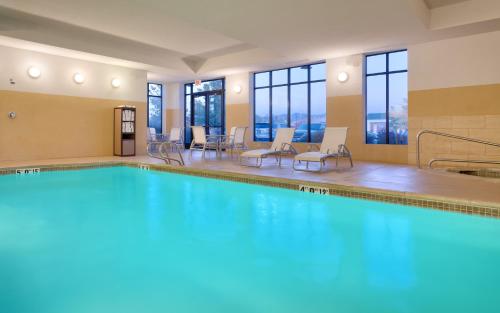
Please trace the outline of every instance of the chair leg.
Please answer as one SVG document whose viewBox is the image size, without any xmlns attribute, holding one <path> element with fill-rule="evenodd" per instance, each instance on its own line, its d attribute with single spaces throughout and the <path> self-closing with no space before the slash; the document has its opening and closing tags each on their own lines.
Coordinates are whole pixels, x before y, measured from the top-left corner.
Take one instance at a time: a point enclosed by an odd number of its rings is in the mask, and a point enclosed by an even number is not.
<svg viewBox="0 0 500 313">
<path fill-rule="evenodd" d="M 183 156 L 181 152 L 179 150 L 178 154 L 179 152 L 180 163 L 183 167 L 185 164 Z"/>
<path fill-rule="evenodd" d="M 260 167 L 262 166 L 263 162 L 263 158 L 262 157 L 257 160 L 259 161 L 260 159 L 260 164 L 258 161 L 257 167 L 261 168 Z"/>
<path fill-rule="evenodd" d="M 193 143 L 191 143 L 189 150 L 190 148 L 190 158 L 192 158 L 193 148 Z"/>
</svg>

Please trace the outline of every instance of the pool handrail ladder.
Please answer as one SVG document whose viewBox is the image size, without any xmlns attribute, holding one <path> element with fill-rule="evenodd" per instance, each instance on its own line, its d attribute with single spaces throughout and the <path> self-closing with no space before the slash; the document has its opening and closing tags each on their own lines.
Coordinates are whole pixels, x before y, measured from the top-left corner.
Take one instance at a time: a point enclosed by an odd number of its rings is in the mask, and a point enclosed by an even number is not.
<svg viewBox="0 0 500 313">
<path fill-rule="evenodd" d="M 427 129 L 424 129 L 417 134 L 416 147 L 416 162 L 418 169 L 422 168 L 421 163 L 420 155 L 421 147 L 420 143 L 422 135 L 427 134 L 460 140 L 500 148 L 500 143 L 493 142 L 474 138 L 456 135 L 448 133 L 440 132 Z M 463 159 L 441 158 L 434 158 L 429 161 L 428 166 L 430 168 L 432 168 L 433 163 L 440 162 L 448 162 L 465 163 L 496 164 L 500 164 L 500 160 L 475 160 Z"/>
<path fill-rule="evenodd" d="M 168 141 L 151 141 L 147 143 L 147 153 L 150 157 L 163 160 L 166 164 L 171 165 L 173 161 L 180 166 L 184 166 L 185 164 L 182 154 L 177 144 L 173 144 Z M 158 146 L 158 154 L 153 153 L 152 147 Z M 171 157 L 169 151 L 176 153 L 178 156 L 178 158 Z"/>
</svg>

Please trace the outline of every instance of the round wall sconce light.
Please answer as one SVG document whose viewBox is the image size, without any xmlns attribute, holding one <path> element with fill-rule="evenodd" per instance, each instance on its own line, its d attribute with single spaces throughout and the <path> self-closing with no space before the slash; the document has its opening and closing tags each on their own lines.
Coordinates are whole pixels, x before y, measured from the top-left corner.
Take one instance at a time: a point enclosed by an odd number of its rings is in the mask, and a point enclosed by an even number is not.
<svg viewBox="0 0 500 313">
<path fill-rule="evenodd" d="M 41 70 L 38 68 L 33 66 L 28 68 L 28 74 L 31 78 L 36 79 L 40 77 L 41 75 Z"/>
<path fill-rule="evenodd" d="M 235 85 L 233 88 L 234 92 L 239 94 L 240 92 L 241 94 L 242 89 L 243 88 L 239 85 Z"/>
<path fill-rule="evenodd" d="M 117 88 L 121 86 L 121 82 L 120 79 L 116 78 L 113 78 L 111 82 L 111 84 L 113 88 Z"/>
<path fill-rule="evenodd" d="M 83 74 L 79 73 L 75 73 L 73 77 L 74 82 L 77 84 L 83 84 L 85 80 L 85 78 Z"/>
<path fill-rule="evenodd" d="M 339 82 L 344 83 L 348 81 L 349 77 L 348 73 L 346 72 L 340 72 L 337 77 Z"/>
</svg>

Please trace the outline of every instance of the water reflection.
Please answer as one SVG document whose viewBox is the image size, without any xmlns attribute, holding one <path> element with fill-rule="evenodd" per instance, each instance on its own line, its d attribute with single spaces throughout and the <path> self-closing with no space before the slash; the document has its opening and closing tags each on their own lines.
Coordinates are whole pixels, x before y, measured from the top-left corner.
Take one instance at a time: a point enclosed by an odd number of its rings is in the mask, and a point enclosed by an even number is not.
<svg viewBox="0 0 500 313">
<path fill-rule="evenodd" d="M 365 215 L 363 231 L 363 247 L 366 265 L 368 283 L 377 287 L 396 289 L 401 289 L 408 288 L 414 285 L 415 281 L 413 246 L 411 223 L 407 218 L 380 213 L 372 210 Z"/>
</svg>

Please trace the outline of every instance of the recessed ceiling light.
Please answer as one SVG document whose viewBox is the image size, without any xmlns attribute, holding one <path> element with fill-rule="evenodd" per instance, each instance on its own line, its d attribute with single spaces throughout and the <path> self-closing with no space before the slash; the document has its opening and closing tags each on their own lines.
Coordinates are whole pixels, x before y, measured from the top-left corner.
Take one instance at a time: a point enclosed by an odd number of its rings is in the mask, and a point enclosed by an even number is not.
<svg viewBox="0 0 500 313">
<path fill-rule="evenodd" d="M 40 77 L 41 75 L 41 70 L 38 68 L 33 66 L 28 68 L 28 74 L 31 78 L 36 79 Z"/>
<path fill-rule="evenodd" d="M 116 78 L 115 78 L 113 79 L 112 79 L 111 83 L 112 87 L 116 88 L 120 87 L 121 83 L 120 79 Z"/>
<path fill-rule="evenodd" d="M 82 84 L 85 80 L 85 78 L 83 74 L 79 73 L 75 73 L 73 77 L 74 82 L 78 84 Z"/>
<path fill-rule="evenodd" d="M 339 82 L 344 83 L 349 79 L 349 76 L 347 72 L 342 72 L 338 74 L 338 78 L 337 76 Z"/>
</svg>

